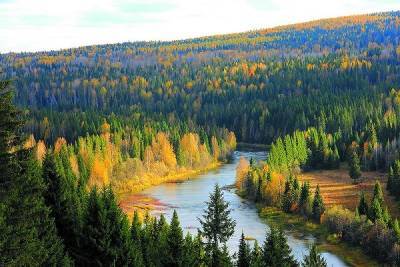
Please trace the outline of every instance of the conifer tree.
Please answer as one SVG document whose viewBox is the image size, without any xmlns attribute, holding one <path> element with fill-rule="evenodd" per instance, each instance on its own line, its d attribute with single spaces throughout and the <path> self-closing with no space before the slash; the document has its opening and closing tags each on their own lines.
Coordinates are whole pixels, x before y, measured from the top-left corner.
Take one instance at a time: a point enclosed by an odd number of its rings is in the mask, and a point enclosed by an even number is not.
<svg viewBox="0 0 400 267">
<path fill-rule="evenodd" d="M 230 217 L 230 213 L 229 204 L 223 199 L 223 194 L 218 184 L 216 184 L 213 193 L 210 194 L 210 199 L 207 203 L 207 207 L 204 211 L 203 217 L 199 220 L 202 226 L 200 233 L 207 241 L 207 248 L 208 256 L 210 259 L 210 266 L 218 266 L 219 258 L 220 254 L 219 251 L 219 245 L 220 243 L 224 244 L 231 237 L 234 232 L 234 228 L 237 223 Z"/>
<path fill-rule="evenodd" d="M 20 134 L 23 122 L 20 113 L 12 103 L 12 94 L 8 81 L 0 81 L 0 198 L 0 266 L 34 266 L 59 265 L 67 266 L 71 265 L 70 259 L 66 256 L 62 242 L 58 236 L 54 221 L 50 214 L 50 209 L 46 206 L 43 195 L 46 189 L 38 163 L 33 159 L 32 151 L 23 149 Z"/>
<path fill-rule="evenodd" d="M 306 215 L 307 213 L 307 209 L 309 205 L 310 201 L 310 187 L 309 182 L 305 181 L 302 185 L 300 194 L 299 203 L 299 210 L 301 214 Z"/>
<path fill-rule="evenodd" d="M 384 219 L 383 218 L 383 211 L 380 203 L 378 199 L 379 198 L 373 198 L 372 204 L 371 205 L 369 209 L 369 214 L 368 218 L 373 222 Z"/>
<path fill-rule="evenodd" d="M 320 222 L 321 217 L 325 210 L 325 206 L 320 191 L 319 185 L 317 185 L 315 192 L 312 209 L 313 219 L 319 222 Z"/>
<path fill-rule="evenodd" d="M 263 255 L 262 250 L 258 244 L 257 239 L 256 241 L 255 239 L 253 248 L 251 252 L 251 259 L 250 266 L 253 267 L 261 267 L 262 265 L 262 259 Z"/>
<path fill-rule="evenodd" d="M 134 242 L 138 244 L 140 244 L 141 240 L 141 236 L 142 228 L 141 222 L 139 218 L 139 215 L 137 210 L 135 210 L 134 213 L 132 221 L 131 230 L 131 237 Z"/>
<path fill-rule="evenodd" d="M 175 210 L 174 209 L 172 220 L 171 220 L 169 232 L 167 238 L 167 243 L 168 257 L 167 261 L 166 266 L 182 266 L 183 256 L 183 233 L 179 223 L 178 216 Z"/>
<path fill-rule="evenodd" d="M 314 243 L 311 247 L 309 254 L 304 257 L 302 264 L 303 267 L 327 267 L 327 265 L 326 261 L 321 255 L 318 251 L 318 250 L 315 244 Z"/>
<path fill-rule="evenodd" d="M 373 197 L 372 200 L 377 199 L 378 201 L 382 208 L 384 205 L 384 200 L 382 188 L 379 182 L 380 181 L 376 181 L 374 187 Z"/>
<path fill-rule="evenodd" d="M 358 205 L 358 209 L 359 215 L 367 215 L 368 213 L 368 203 L 367 203 L 364 191 L 362 191 L 360 197 L 359 203 Z"/>
<path fill-rule="evenodd" d="M 353 180 L 357 180 L 361 177 L 360 162 L 359 158 L 356 152 L 354 150 L 350 157 L 349 162 L 349 175 Z"/>
<path fill-rule="evenodd" d="M 240 241 L 239 246 L 238 253 L 237 266 L 240 267 L 249 267 L 250 265 L 250 251 L 249 246 L 246 242 L 245 237 L 243 232 L 242 232 Z"/>
<path fill-rule="evenodd" d="M 286 238 L 282 230 L 280 228 L 279 230 L 274 227 L 271 227 L 270 231 L 267 235 L 264 243 L 263 250 L 263 266 L 269 267 L 282 266 L 296 266 L 298 265 L 291 254 L 291 250 L 288 245 Z"/>
</svg>

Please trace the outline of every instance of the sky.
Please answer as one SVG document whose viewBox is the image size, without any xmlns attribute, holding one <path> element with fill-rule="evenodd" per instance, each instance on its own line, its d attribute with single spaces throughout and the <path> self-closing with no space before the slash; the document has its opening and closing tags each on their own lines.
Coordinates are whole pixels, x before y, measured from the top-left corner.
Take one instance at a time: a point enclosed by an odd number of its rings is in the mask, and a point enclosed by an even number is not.
<svg viewBox="0 0 400 267">
<path fill-rule="evenodd" d="M 87 45 L 113 43 L 130 41 L 173 40 L 211 35 L 246 31 L 322 18 L 395 10 L 400 10 L 400 0 L 0 0 L 0 53 L 13 52 L 25 52 L 62 49 Z"/>
</svg>

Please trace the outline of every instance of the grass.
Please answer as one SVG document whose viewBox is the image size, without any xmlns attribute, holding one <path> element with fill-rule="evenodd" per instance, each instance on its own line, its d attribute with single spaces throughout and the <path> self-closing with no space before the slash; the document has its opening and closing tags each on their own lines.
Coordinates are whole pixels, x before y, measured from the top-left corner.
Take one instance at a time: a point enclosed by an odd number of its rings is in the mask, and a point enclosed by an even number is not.
<svg viewBox="0 0 400 267">
<path fill-rule="evenodd" d="M 293 214 L 288 214 L 273 207 L 263 207 L 259 206 L 260 217 L 264 218 L 271 225 L 282 227 L 284 230 L 289 231 L 295 236 L 301 236 L 305 234 L 311 234 L 316 238 L 319 249 L 322 251 L 330 252 L 340 257 L 344 262 L 350 266 L 380 266 L 377 262 L 365 255 L 360 248 L 351 246 L 337 239 L 334 235 L 330 235 L 326 227 L 320 224 L 314 223 L 299 215 Z"/>
<path fill-rule="evenodd" d="M 354 211 L 358 204 L 360 192 L 364 191 L 368 197 L 372 197 L 375 181 L 379 181 L 381 184 L 383 189 L 385 201 L 393 217 L 400 217 L 400 211 L 398 203 L 394 197 L 390 196 L 386 188 L 387 179 L 386 174 L 379 172 L 362 172 L 362 178 L 359 183 L 354 183 L 352 179 L 349 177 L 347 168 L 343 166 L 337 170 L 323 170 L 304 172 L 298 176 L 301 181 L 309 181 L 311 186 L 313 189 L 319 184 L 325 203 L 327 207 L 334 205 L 340 205 Z"/>
</svg>

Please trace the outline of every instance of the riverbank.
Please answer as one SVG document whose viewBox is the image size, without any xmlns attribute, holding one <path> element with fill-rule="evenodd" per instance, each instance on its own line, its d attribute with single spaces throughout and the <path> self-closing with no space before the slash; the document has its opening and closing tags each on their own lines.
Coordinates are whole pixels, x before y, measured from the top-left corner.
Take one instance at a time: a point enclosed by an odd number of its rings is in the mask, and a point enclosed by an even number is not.
<svg viewBox="0 0 400 267">
<path fill-rule="evenodd" d="M 209 164 L 205 167 L 198 169 L 192 169 L 180 168 L 164 176 L 157 176 L 149 174 L 144 174 L 140 179 L 144 181 L 137 182 L 139 180 L 134 177 L 131 179 L 127 179 L 121 182 L 115 181 L 111 184 L 117 195 L 131 194 L 138 193 L 152 186 L 159 185 L 163 183 L 176 183 L 185 181 L 194 178 L 199 175 L 218 168 L 224 163 L 219 161 L 220 162 L 214 162 Z"/>
<path fill-rule="evenodd" d="M 314 223 L 307 219 L 299 215 L 286 213 L 276 208 L 270 207 L 264 207 L 260 205 L 257 205 L 260 217 L 266 220 L 268 224 L 275 225 L 281 227 L 286 231 L 289 231 L 292 235 L 297 236 L 311 235 L 315 237 L 320 250 L 329 252 L 339 256 L 348 266 L 361 266 L 374 267 L 379 265 L 376 261 L 365 255 L 361 249 L 357 247 L 351 246 L 346 243 L 342 242 L 329 233 L 325 225 Z"/>
<path fill-rule="evenodd" d="M 140 195 L 140 192 L 153 186 L 156 186 L 165 183 L 180 183 L 197 177 L 210 171 L 215 170 L 222 166 L 225 163 L 220 161 L 218 162 L 214 162 L 200 169 L 186 169 L 182 168 L 167 175 L 162 177 L 158 177 L 151 175 L 145 175 L 144 179 L 147 183 L 139 183 L 134 179 L 114 184 L 112 185 L 116 193 L 119 200 L 119 204 L 123 211 L 131 218 L 136 209 L 142 215 L 154 209 L 162 210 L 168 207 L 156 199 L 144 195 Z"/>
</svg>

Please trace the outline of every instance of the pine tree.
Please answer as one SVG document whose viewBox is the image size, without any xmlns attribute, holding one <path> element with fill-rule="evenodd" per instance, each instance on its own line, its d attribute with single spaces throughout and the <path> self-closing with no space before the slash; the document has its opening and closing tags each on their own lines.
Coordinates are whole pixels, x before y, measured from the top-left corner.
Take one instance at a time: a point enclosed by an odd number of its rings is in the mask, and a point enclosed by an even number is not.
<svg viewBox="0 0 400 267">
<path fill-rule="evenodd" d="M 359 203 L 358 205 L 358 209 L 359 215 L 367 215 L 368 213 L 368 203 L 367 203 L 364 191 L 362 191 L 360 197 Z"/>
<path fill-rule="evenodd" d="M 259 246 L 257 240 L 256 241 L 255 239 L 253 248 L 251 252 L 251 259 L 250 266 L 253 267 L 260 267 L 262 266 L 262 262 L 263 256 L 262 250 Z"/>
<path fill-rule="evenodd" d="M 229 253 L 228 247 L 227 247 L 226 243 L 224 243 L 220 252 L 219 253 L 219 266 L 224 267 L 233 267 L 232 258 L 230 254 Z"/>
<path fill-rule="evenodd" d="M 135 209 L 132 221 L 131 230 L 131 237 L 134 242 L 140 245 L 141 239 L 142 226 L 139 217 L 138 211 L 136 210 Z"/>
<path fill-rule="evenodd" d="M 376 181 L 374 187 L 373 197 L 372 200 L 377 199 L 378 201 L 382 208 L 384 205 L 384 200 L 382 188 L 379 182 L 380 181 Z"/>
<path fill-rule="evenodd" d="M 310 188 L 309 181 L 308 183 L 307 181 L 302 184 L 300 196 L 299 201 L 299 210 L 301 214 L 306 215 L 307 215 L 307 209 L 309 205 L 310 201 Z"/>
<path fill-rule="evenodd" d="M 84 198 L 83 193 L 76 188 L 75 181 L 71 176 L 71 172 L 65 170 L 70 168 L 69 163 L 62 164 L 62 160 L 58 158 L 55 154 L 50 151 L 47 152 L 43 164 L 43 179 L 47 185 L 47 189 L 44 195 L 46 203 L 50 208 L 52 215 L 55 219 L 57 230 L 64 242 L 66 249 L 71 257 L 75 258 L 78 264 L 80 259 L 84 259 L 85 255 L 81 255 L 81 250 L 79 246 L 80 238 L 83 234 L 83 214 L 82 201 Z"/>
<path fill-rule="evenodd" d="M 167 261 L 166 266 L 182 266 L 183 256 L 183 234 L 176 211 L 174 209 L 172 220 L 171 220 L 169 232 L 167 238 L 167 243 L 168 257 Z"/>
<path fill-rule="evenodd" d="M 321 255 L 318 251 L 318 250 L 315 244 L 313 244 L 310 250 L 310 253 L 304 257 L 302 265 L 304 267 L 326 267 L 327 265 L 326 261 Z"/>
<path fill-rule="evenodd" d="M 349 164 L 349 175 L 353 180 L 357 180 L 361 177 L 360 162 L 359 158 L 356 152 L 354 150 L 350 157 Z"/>
<path fill-rule="evenodd" d="M 211 266 L 218 266 L 219 258 L 219 243 L 224 244 L 231 237 L 234 232 L 234 228 L 236 224 L 234 220 L 230 218 L 230 213 L 229 204 L 224 200 L 222 192 L 220 188 L 216 183 L 213 193 L 210 194 L 210 199 L 207 203 L 207 207 L 204 211 L 203 218 L 199 220 L 202 226 L 202 228 L 200 232 L 202 236 L 206 238 L 207 242 L 207 250 L 209 255 L 210 261 Z"/>
<path fill-rule="evenodd" d="M 322 196 L 320 193 L 320 189 L 318 184 L 316 188 L 313 203 L 312 208 L 312 212 L 314 220 L 320 222 L 320 219 L 325 210 L 325 206 L 323 201 Z"/>
<path fill-rule="evenodd" d="M 263 266 L 267 267 L 284 266 L 296 266 L 298 265 L 291 254 L 291 250 L 288 245 L 286 238 L 282 230 L 280 228 L 279 230 L 274 227 L 271 227 L 270 231 L 267 235 L 264 243 L 263 250 Z"/>
<path fill-rule="evenodd" d="M 380 203 L 378 199 L 379 198 L 374 198 L 371 205 L 369 210 L 369 214 L 368 218 L 373 222 L 384 219 L 383 218 L 383 211 Z"/>
<path fill-rule="evenodd" d="M 246 242 L 244 235 L 242 231 L 241 239 L 240 240 L 238 253 L 237 266 L 240 267 L 246 267 L 250 266 L 250 251 L 249 246 Z"/>
<path fill-rule="evenodd" d="M 70 259 L 66 256 L 62 242 L 58 236 L 54 221 L 50 214 L 50 209 L 46 205 L 43 197 L 46 187 L 41 175 L 40 167 L 32 155 L 32 151 L 23 149 L 20 135 L 22 124 L 21 115 L 12 102 L 12 93 L 9 87 L 9 82 L 0 81 L 0 198 L 0 266 L 34 266 L 59 265 L 67 266 L 71 265 Z"/>
<path fill-rule="evenodd" d="M 394 172 L 392 166 L 390 166 L 388 176 L 387 186 L 386 189 L 390 192 L 392 193 L 394 180 Z"/>
</svg>

